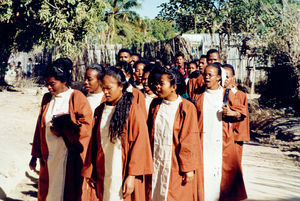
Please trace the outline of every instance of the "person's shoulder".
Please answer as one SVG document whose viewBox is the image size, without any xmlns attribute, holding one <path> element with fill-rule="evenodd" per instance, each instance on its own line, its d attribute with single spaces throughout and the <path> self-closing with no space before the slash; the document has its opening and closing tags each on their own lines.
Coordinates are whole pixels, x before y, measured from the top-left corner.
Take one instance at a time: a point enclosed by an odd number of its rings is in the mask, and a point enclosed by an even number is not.
<svg viewBox="0 0 300 201">
<path fill-rule="evenodd" d="M 50 101 L 52 98 L 52 96 L 50 92 L 48 92 L 44 94 L 42 100 L 42 104 L 46 104 L 45 103 Z"/>
<path fill-rule="evenodd" d="M 76 89 L 73 89 L 72 95 L 71 95 L 74 99 L 79 100 L 82 102 L 88 102 L 87 97 L 80 91 Z"/>
<path fill-rule="evenodd" d="M 194 103 L 191 102 L 191 101 L 184 98 L 183 98 L 181 103 L 184 107 L 188 108 L 195 107 Z"/>
<path fill-rule="evenodd" d="M 83 97 L 81 96 L 86 97 L 80 90 L 74 89 L 73 88 L 73 92 L 74 96 L 78 96 Z"/>
</svg>

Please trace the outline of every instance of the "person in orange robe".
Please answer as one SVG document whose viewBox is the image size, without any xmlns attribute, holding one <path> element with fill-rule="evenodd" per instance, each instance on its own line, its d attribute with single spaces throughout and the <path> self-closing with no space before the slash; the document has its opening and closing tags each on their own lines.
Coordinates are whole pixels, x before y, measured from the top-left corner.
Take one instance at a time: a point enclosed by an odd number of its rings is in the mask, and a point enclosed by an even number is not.
<svg viewBox="0 0 300 201">
<path fill-rule="evenodd" d="M 81 171 L 90 139 L 92 127 L 92 112 L 87 99 L 80 91 L 71 89 L 70 85 L 72 73 L 72 63 L 70 59 L 66 58 L 59 58 L 46 68 L 45 78 L 49 92 L 45 94 L 43 98 L 34 136 L 31 154 L 32 158 L 29 165 L 31 170 L 36 168 L 36 159 L 40 158 L 40 167 L 38 191 L 38 201 L 77 201 L 81 200 L 82 186 L 83 179 L 81 175 Z M 64 114 L 65 119 L 56 120 L 52 120 L 55 115 L 59 116 Z"/>
<path fill-rule="evenodd" d="M 105 102 L 105 98 L 104 94 L 100 85 L 100 79 L 104 70 L 102 66 L 97 64 L 93 64 L 86 69 L 84 84 L 84 89 L 87 94 L 87 98 L 94 114 L 95 109 L 102 103 Z M 85 201 L 98 201 L 98 198 L 97 198 L 95 189 L 90 186 L 87 180 L 87 178 L 84 178 L 83 184 L 82 195 L 82 200 Z"/>
<path fill-rule="evenodd" d="M 234 123 L 233 126 L 235 144 L 238 150 L 240 162 L 240 165 L 242 161 L 243 147 L 243 142 L 245 141 L 249 141 L 250 139 L 249 125 L 248 110 L 248 106 L 247 97 L 245 93 L 237 88 L 237 84 L 236 84 L 234 79 L 235 73 L 233 66 L 229 64 L 225 64 L 222 66 L 226 72 L 226 78 L 224 86 L 226 88 L 230 88 L 233 93 L 234 93 L 236 98 L 239 102 L 239 103 L 245 107 L 246 107 L 246 111 L 247 115 L 242 121 Z"/>
<path fill-rule="evenodd" d="M 127 81 L 128 81 L 129 85 L 127 88 L 127 91 L 132 93 L 134 97 L 133 102 L 135 102 L 139 107 L 145 116 L 146 119 L 147 117 L 147 113 L 145 97 L 143 93 L 138 89 L 135 86 L 134 80 L 133 77 L 133 70 L 130 64 L 125 61 L 121 61 L 115 66 L 120 69 L 121 69 L 125 76 Z"/>
<path fill-rule="evenodd" d="M 207 56 L 205 55 L 201 55 L 199 63 L 199 71 L 200 73 L 194 75 L 196 75 L 195 77 L 192 73 L 188 82 L 187 88 L 188 94 L 191 99 L 196 99 L 196 96 L 204 92 L 204 83 L 203 74 L 204 70 L 207 65 Z"/>
<path fill-rule="evenodd" d="M 153 91 L 157 94 L 158 98 L 154 99 L 150 106 L 148 121 L 148 125 L 150 136 L 150 140 L 153 153 L 154 173 L 146 178 L 147 200 L 158 201 L 164 200 L 171 201 L 182 201 L 180 200 L 191 201 L 196 200 L 197 195 L 195 174 L 198 174 L 197 170 L 200 164 L 199 156 L 201 153 L 199 132 L 196 119 L 197 115 L 196 108 L 192 103 L 185 99 L 181 98 L 180 94 L 185 93 L 185 82 L 183 76 L 177 71 L 162 68 L 152 71 L 148 80 Z"/>
<path fill-rule="evenodd" d="M 102 103 L 95 111 L 93 132 L 91 141 L 89 147 L 88 157 L 85 163 L 85 168 L 82 174 L 96 183 L 96 189 L 99 201 L 116 201 L 120 200 L 129 201 L 133 200 L 140 201 L 145 200 L 145 186 L 144 175 L 152 174 L 153 170 L 153 165 L 151 155 L 151 150 L 148 135 L 146 120 L 136 102 L 133 101 L 133 94 L 127 91 L 128 84 L 122 71 L 114 67 L 106 69 L 101 79 L 102 89 L 106 98 L 106 102 Z"/>
<path fill-rule="evenodd" d="M 224 89 L 219 84 L 221 77 L 221 65 L 216 63 L 210 64 L 206 67 L 204 75 L 206 90 L 197 97 L 196 104 L 198 112 L 198 117 L 199 127 L 201 134 L 201 140 L 203 144 L 203 163 L 204 185 L 204 200 L 210 201 L 211 200 L 242 200 L 247 198 L 241 168 L 239 164 L 238 153 L 234 141 L 233 129 L 231 125 L 231 121 L 241 119 L 245 116 L 247 116 L 246 108 L 236 99 L 233 93 L 229 92 L 229 98 L 227 106 L 223 105 Z"/>
</svg>

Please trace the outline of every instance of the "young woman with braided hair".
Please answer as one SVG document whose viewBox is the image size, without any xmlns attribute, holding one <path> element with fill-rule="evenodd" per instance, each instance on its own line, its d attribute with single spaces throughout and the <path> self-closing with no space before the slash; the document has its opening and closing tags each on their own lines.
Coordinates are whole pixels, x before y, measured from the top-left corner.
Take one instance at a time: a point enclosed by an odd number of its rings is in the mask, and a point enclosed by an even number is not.
<svg viewBox="0 0 300 201">
<path fill-rule="evenodd" d="M 84 173 L 85 176 L 89 176 L 96 184 L 96 189 L 98 197 L 100 201 L 136 200 L 141 201 L 145 200 L 145 190 L 144 175 L 152 174 L 153 170 L 152 158 L 145 116 L 142 115 L 137 103 L 133 101 L 133 94 L 127 91 L 128 84 L 122 71 L 114 67 L 107 68 L 101 78 L 102 87 L 106 100 L 95 111 L 95 123 L 89 149 L 88 160 L 85 166 L 89 167 L 91 163 L 94 170 L 87 169 Z"/>
</svg>

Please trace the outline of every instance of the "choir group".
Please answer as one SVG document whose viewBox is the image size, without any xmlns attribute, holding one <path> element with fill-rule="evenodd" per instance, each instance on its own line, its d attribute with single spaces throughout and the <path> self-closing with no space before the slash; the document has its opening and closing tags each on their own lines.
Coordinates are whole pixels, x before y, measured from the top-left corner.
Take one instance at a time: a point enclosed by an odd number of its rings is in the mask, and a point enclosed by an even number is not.
<svg viewBox="0 0 300 201">
<path fill-rule="evenodd" d="M 86 67 L 84 86 L 82 91 L 71 88 L 73 62 L 67 58 L 59 58 L 46 68 L 44 78 L 49 92 L 43 97 L 34 135 L 29 168 L 34 169 L 39 158 L 38 201 L 146 201 L 232 201 L 243 200 L 247 198 L 243 179 L 241 162 L 242 158 L 243 142 L 249 140 L 248 104 L 246 94 L 239 90 L 234 80 L 235 70 L 230 64 L 222 64 L 219 52 L 212 48 L 199 59 L 187 63 L 182 53 L 176 54 L 174 64 L 163 64 L 160 60 L 152 58 L 146 60 L 138 54 L 133 54 L 127 49 L 121 49 L 118 54 L 116 66 L 107 67 L 96 64 Z"/>
</svg>

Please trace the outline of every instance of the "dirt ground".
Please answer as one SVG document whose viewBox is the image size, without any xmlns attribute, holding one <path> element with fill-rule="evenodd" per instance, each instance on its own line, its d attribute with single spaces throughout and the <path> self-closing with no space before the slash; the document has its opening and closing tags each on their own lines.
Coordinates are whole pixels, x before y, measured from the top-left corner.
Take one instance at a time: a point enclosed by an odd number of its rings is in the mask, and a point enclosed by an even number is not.
<svg viewBox="0 0 300 201">
<path fill-rule="evenodd" d="M 27 89 L 23 89 L 22 92 L 0 92 L 0 190 L 0 200 L 13 201 L 18 201 L 22 200 L 27 201 L 36 200 L 38 172 L 29 171 L 28 165 L 30 158 L 31 144 L 36 121 L 42 96 L 40 92 L 37 95 L 38 88 L 33 88 Z M 251 142 L 244 145 L 243 167 L 245 183 L 249 199 L 247 200 L 258 201 L 300 201 L 300 168 L 296 166 L 294 162 L 277 149 L 263 145 L 256 144 Z"/>
</svg>

